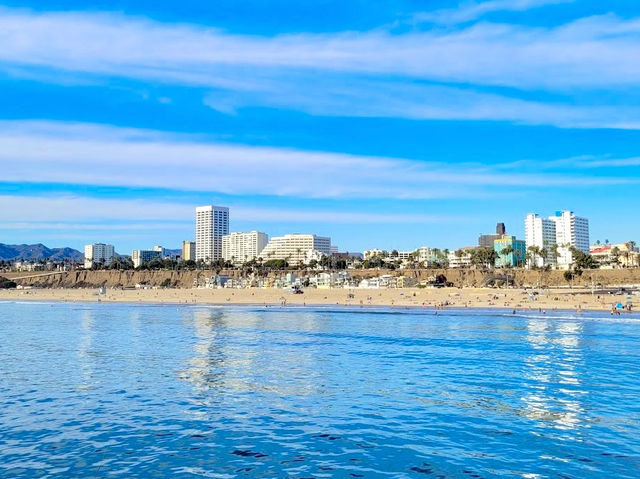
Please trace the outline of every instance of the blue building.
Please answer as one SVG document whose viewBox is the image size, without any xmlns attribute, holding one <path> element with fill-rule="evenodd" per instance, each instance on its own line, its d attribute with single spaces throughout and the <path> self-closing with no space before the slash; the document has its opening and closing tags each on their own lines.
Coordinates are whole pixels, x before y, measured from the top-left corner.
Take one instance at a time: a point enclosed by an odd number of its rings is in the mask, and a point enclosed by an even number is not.
<svg viewBox="0 0 640 479">
<path fill-rule="evenodd" d="M 497 267 L 515 267 L 524 265 L 526 261 L 526 242 L 523 240 L 517 240 L 515 236 L 508 235 L 504 235 L 499 239 L 494 240 L 494 250 L 498 255 L 494 265 Z"/>
</svg>

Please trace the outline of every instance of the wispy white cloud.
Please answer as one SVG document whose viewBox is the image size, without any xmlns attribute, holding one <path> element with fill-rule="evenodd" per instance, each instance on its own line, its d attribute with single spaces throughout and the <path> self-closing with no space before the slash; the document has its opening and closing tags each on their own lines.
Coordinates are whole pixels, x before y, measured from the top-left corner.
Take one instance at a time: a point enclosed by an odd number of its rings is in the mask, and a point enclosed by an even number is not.
<svg viewBox="0 0 640 479">
<path fill-rule="evenodd" d="M 640 19 L 624 19 L 611 15 L 587 18 L 550 28 L 483 23 L 458 30 L 436 30 L 398 34 L 381 31 L 322 34 L 293 34 L 265 37 L 232 34 L 199 26 L 168 24 L 114 14 L 78 13 L 39 13 L 0 9 L 0 60 L 14 66 L 38 66 L 90 74 L 122 76 L 225 88 L 251 90 L 276 70 L 285 74 L 291 70 L 396 75 L 435 80 L 511 86 L 522 88 L 560 88 L 624 85 L 636 86 L 640 77 Z M 238 69 L 243 69 L 245 75 L 241 82 Z"/>
<path fill-rule="evenodd" d="M 183 231 L 193 229 L 193 221 L 195 204 L 176 203 L 153 200 L 127 199 L 104 199 L 73 195 L 52 195 L 36 196 L 14 195 L 0 195 L 0 220 L 5 230 L 52 230 L 121 231 Z M 285 222 L 298 223 L 359 224 L 448 223 L 470 219 L 459 215 L 445 215 L 414 213 L 374 213 L 358 211 L 332 210 L 305 210 L 286 208 L 259 208 L 231 203 L 233 221 L 268 223 L 280 223 Z"/>
<path fill-rule="evenodd" d="M 634 108 L 624 106 L 626 95 L 640 84 L 640 18 L 623 19 L 612 15 L 592 17 L 553 27 L 476 23 L 460 29 L 437 29 L 396 34 L 382 30 L 325 34 L 292 34 L 267 37 L 234 34 L 194 25 L 161 23 L 142 18 L 103 13 L 55 13 L 0 9 L 0 66 L 16 74 L 43 75 L 46 81 L 56 72 L 66 79 L 73 75 L 86 79 L 117 77 L 209 88 L 217 91 L 209 96 L 208 103 L 223 112 L 233 112 L 235 108 L 253 104 L 281 106 L 326 114 L 347 115 L 352 105 L 356 115 L 444 119 L 486 119 L 574 127 L 638 128 L 640 122 Z M 495 0 L 465 6 L 455 11 L 469 18 L 500 9 L 521 10 L 552 2 L 525 0 Z M 535 91 L 546 90 L 564 95 L 566 100 L 555 101 L 523 99 L 471 90 L 475 84 Z M 620 97 L 609 96 L 609 104 L 578 103 L 570 93 L 576 89 L 617 91 Z M 434 86 L 424 82 L 446 82 L 464 84 L 466 88 Z"/>
<path fill-rule="evenodd" d="M 591 174 L 596 174 L 601 175 L 604 173 L 621 177 L 628 177 L 635 178 L 639 175 L 634 167 L 640 166 L 640 157 L 614 157 L 610 155 L 581 155 L 569 157 L 542 161 L 533 159 L 522 159 L 493 165 L 494 171 L 537 171 L 541 172 L 566 171 L 570 171 L 575 172 L 589 170 L 602 170 L 599 172 L 591 172 Z"/>
<path fill-rule="evenodd" d="M 539 101 L 518 99 L 491 93 L 480 93 L 471 89 L 414 82 L 363 80 L 355 84 L 349 82 L 343 84 L 336 80 L 323 82 L 317 94 L 310 95 L 299 89 L 299 85 L 308 83 L 303 79 L 293 83 L 290 78 L 281 82 L 266 82 L 251 92 L 215 91 L 205 97 L 205 104 L 222 113 L 232 114 L 242 108 L 252 106 L 262 106 L 300 110 L 313 115 L 400 118 L 422 120 L 488 120 L 533 125 L 551 125 L 563 128 L 582 128 L 640 129 L 640 109 L 633 106 L 577 105 L 568 101 L 547 103 Z"/>
<path fill-rule="evenodd" d="M 443 9 L 429 12 L 421 12 L 414 15 L 414 20 L 420 22 L 430 22 L 442 24 L 452 24 L 469 22 L 477 19 L 487 14 L 497 12 L 520 12 L 551 5 L 555 5 L 567 3 L 571 3 L 576 0 L 490 0 L 481 2 L 471 1 L 463 2 L 456 8 Z"/>
<path fill-rule="evenodd" d="M 484 197 L 500 186 L 502 195 L 509 187 L 535 188 L 540 187 L 582 187 L 590 185 L 627 184 L 638 181 L 630 178 L 584 178 L 578 186 L 573 175 L 501 172 L 488 166 L 465 164 L 450 165 L 443 162 L 376 157 L 208 142 L 194 137 L 150 131 L 93 125 L 38 122 L 0 121 L 0 162 L 3 166 L 3 180 L 11 182 L 47 182 L 71 184 L 163 188 L 184 191 L 214 192 L 232 195 L 274 195 L 307 198 L 391 198 L 400 199 L 463 198 Z"/>
<path fill-rule="evenodd" d="M 635 167 L 640 166 L 640 157 L 618 158 L 613 158 L 597 158 L 583 159 L 574 163 L 581 168 L 618 168 L 619 173 L 624 174 L 624 167 Z"/>
</svg>

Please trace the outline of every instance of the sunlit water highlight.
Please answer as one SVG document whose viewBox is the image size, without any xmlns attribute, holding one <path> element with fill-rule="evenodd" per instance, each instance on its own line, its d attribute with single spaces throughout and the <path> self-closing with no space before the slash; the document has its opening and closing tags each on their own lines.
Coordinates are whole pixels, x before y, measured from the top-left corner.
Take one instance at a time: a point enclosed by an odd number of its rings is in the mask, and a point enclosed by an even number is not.
<svg viewBox="0 0 640 479">
<path fill-rule="evenodd" d="M 640 319 L 634 315 L 612 318 L 603 313 L 513 314 L 476 310 L 433 312 L 414 310 L 291 308 L 283 309 L 0 302 L 0 477 L 223 477 L 393 477 L 476 478 L 481 477 L 640 478 Z"/>
</svg>

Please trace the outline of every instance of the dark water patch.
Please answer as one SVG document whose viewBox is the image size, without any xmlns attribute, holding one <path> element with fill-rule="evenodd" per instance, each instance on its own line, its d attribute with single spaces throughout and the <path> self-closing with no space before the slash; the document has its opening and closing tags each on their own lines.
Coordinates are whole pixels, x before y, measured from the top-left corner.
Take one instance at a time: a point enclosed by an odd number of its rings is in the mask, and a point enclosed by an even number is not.
<svg viewBox="0 0 640 479">
<path fill-rule="evenodd" d="M 266 457 L 269 455 L 257 452 L 256 452 L 249 450 L 234 450 L 231 454 L 244 457 L 250 457 L 261 458 Z"/>
</svg>

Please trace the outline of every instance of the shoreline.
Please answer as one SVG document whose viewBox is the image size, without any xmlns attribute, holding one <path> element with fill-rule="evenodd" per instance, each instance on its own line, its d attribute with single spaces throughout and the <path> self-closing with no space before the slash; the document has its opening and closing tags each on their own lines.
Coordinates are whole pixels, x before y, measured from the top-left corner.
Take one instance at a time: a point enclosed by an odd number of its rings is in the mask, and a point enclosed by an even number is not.
<svg viewBox="0 0 640 479">
<path fill-rule="evenodd" d="M 256 304 L 241 303 L 233 304 L 201 303 L 135 302 L 124 301 L 112 302 L 69 301 L 67 300 L 43 299 L 25 300 L 0 298 L 0 304 L 7 303 L 25 303 L 29 302 L 43 304 L 72 304 L 92 306 L 99 305 L 161 306 L 165 307 L 176 306 L 196 308 L 203 307 L 226 309 L 250 309 L 284 311 L 307 310 L 315 310 L 328 312 L 337 311 L 354 311 L 380 313 L 413 313 L 432 316 L 445 316 L 449 313 L 462 313 L 466 311 L 473 313 L 485 312 L 498 313 L 505 317 L 525 317 L 529 314 L 536 314 L 538 318 L 547 317 L 551 319 L 560 319 L 554 314 L 562 314 L 568 319 L 579 319 L 581 316 L 568 316 L 569 314 L 578 315 L 587 314 L 583 319 L 593 319 L 593 314 L 600 313 L 607 313 L 607 317 L 619 319 L 635 319 L 640 320 L 640 311 L 623 311 L 618 315 L 609 315 L 609 310 L 585 309 L 578 311 L 571 309 L 552 309 L 541 312 L 535 309 L 518 309 L 514 311 L 510 308 L 498 307 L 468 307 L 450 306 L 443 309 L 431 309 L 420 306 L 353 305 L 325 304 L 288 304 L 284 306 L 277 304 Z"/>
<path fill-rule="evenodd" d="M 550 290 L 542 294 L 532 295 L 530 291 L 521 289 L 462 288 L 422 289 L 415 288 L 395 289 L 305 289 L 303 294 L 294 294 L 280 289 L 145 289 L 133 290 L 107 289 L 105 294 L 98 294 L 98 289 L 33 289 L 23 290 L 0 290 L 0 300 L 19 301 L 50 301 L 59 302 L 155 304 L 181 305 L 238 306 L 267 307 L 284 306 L 306 306 L 310 307 L 335 306 L 356 308 L 365 307 L 414 308 L 420 310 L 434 311 L 453 309 L 484 309 L 531 312 L 569 311 L 587 311 L 611 312 L 614 306 L 631 304 L 632 313 L 640 306 L 640 295 L 597 295 L 582 291 L 573 292 Z M 628 311 L 620 311 L 626 315 Z"/>
</svg>

